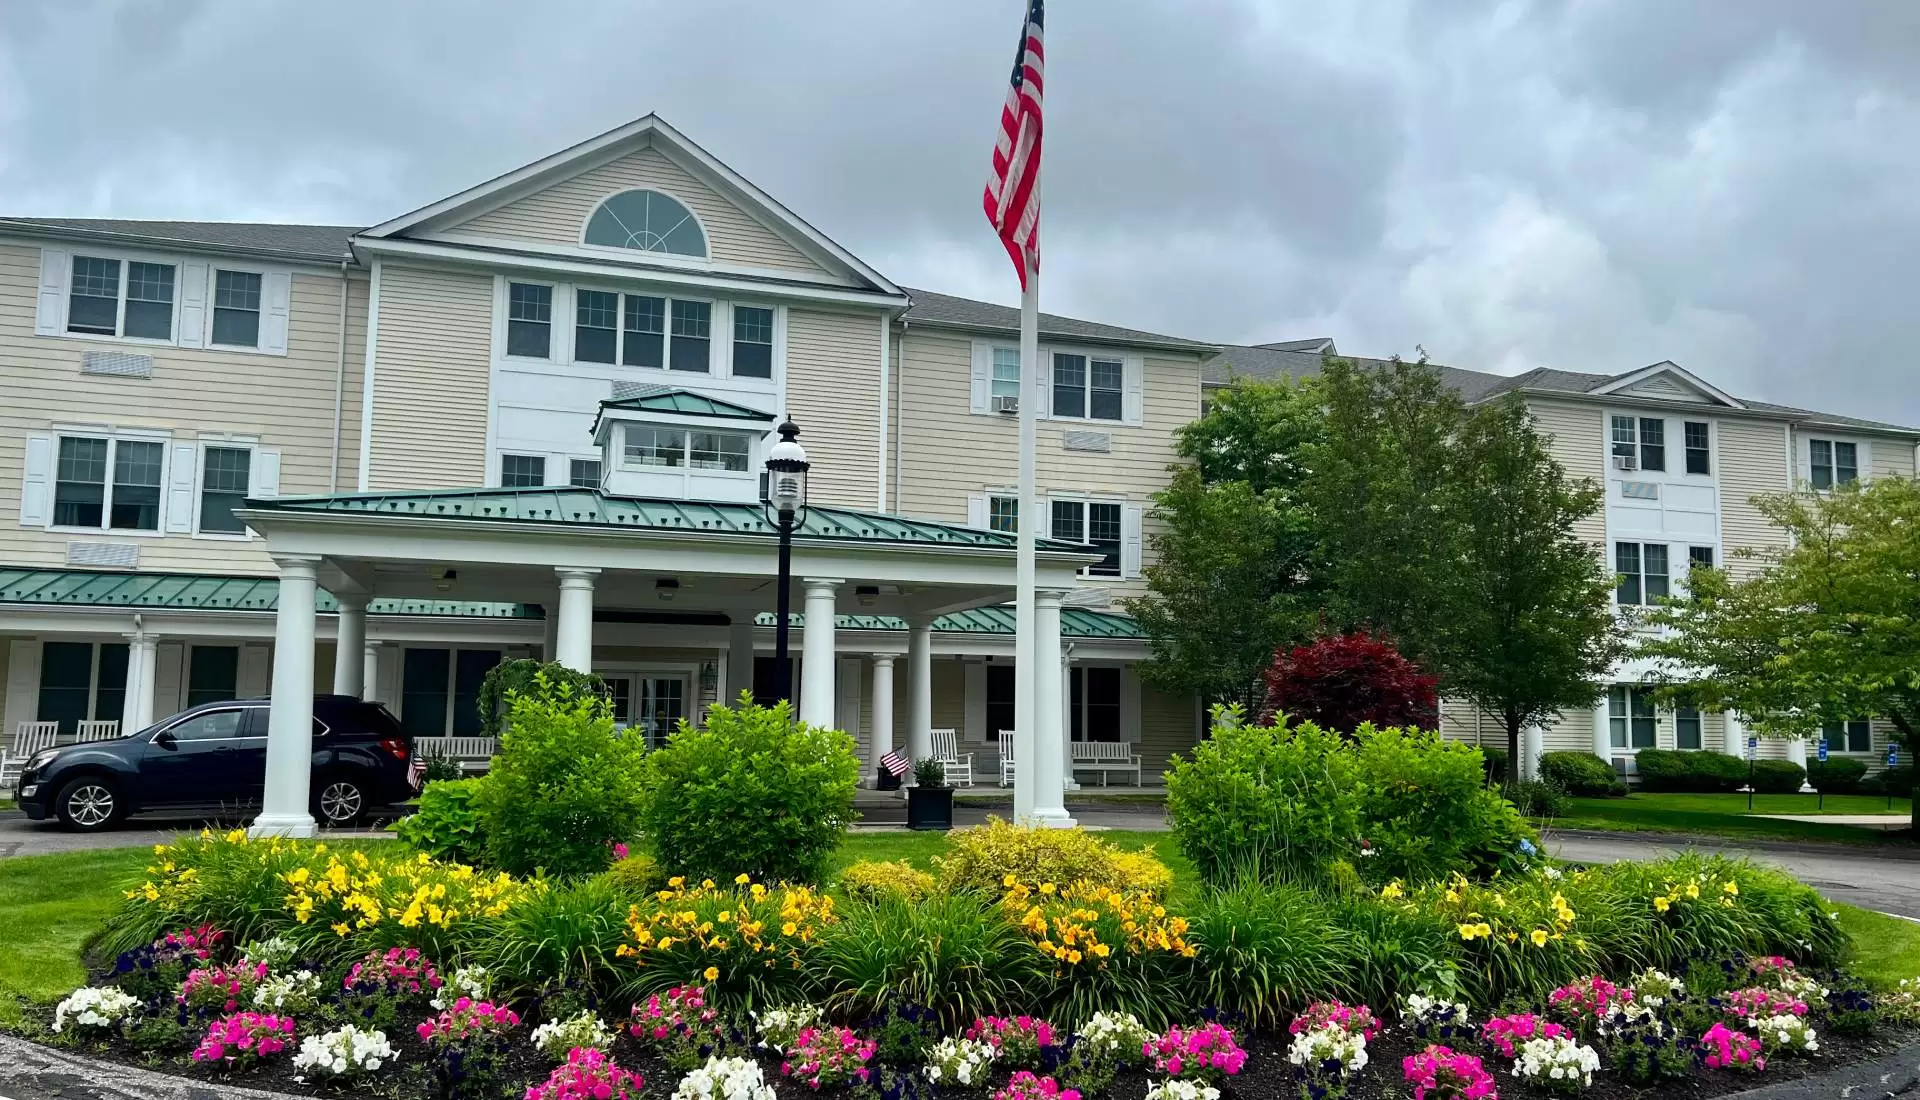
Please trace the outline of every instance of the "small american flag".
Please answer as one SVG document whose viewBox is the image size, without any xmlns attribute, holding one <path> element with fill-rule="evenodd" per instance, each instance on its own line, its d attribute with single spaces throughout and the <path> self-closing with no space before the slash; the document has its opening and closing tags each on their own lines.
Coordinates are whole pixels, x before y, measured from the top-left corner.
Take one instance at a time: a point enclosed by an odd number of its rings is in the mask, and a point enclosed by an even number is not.
<svg viewBox="0 0 1920 1100">
<path fill-rule="evenodd" d="M 984 209 L 1012 259 L 1025 290 L 1029 271 L 1039 270 L 1038 240 L 1039 202 L 1037 188 L 1042 146 L 1043 61 L 1043 0 L 1030 0 L 992 158 L 992 169 L 984 194 Z"/>
<path fill-rule="evenodd" d="M 427 767 L 425 759 L 416 751 L 412 756 L 409 766 L 409 784 L 416 791 L 421 790 Z"/>
<path fill-rule="evenodd" d="M 893 750 L 884 755 L 881 759 L 880 764 L 888 773 L 896 777 L 904 776 L 909 766 L 906 757 L 897 750 Z"/>
</svg>

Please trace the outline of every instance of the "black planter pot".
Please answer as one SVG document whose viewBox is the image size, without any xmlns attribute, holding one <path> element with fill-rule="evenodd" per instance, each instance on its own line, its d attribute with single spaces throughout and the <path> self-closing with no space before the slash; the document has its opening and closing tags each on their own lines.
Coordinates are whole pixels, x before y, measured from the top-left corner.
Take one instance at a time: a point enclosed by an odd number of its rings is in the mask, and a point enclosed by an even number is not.
<svg viewBox="0 0 1920 1100">
<path fill-rule="evenodd" d="M 908 789 L 907 806 L 907 824 L 910 829 L 948 831 L 953 828 L 954 789 L 948 787 L 913 787 Z"/>
<path fill-rule="evenodd" d="M 878 767 L 877 772 L 876 790 L 891 791 L 900 789 L 902 785 L 902 780 L 900 776 L 894 774 L 884 767 Z"/>
</svg>

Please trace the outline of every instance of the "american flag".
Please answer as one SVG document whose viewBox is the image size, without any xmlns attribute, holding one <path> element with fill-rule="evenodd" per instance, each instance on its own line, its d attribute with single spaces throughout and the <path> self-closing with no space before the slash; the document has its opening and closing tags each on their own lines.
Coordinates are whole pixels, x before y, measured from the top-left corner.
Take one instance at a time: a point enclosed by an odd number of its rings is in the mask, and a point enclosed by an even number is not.
<svg viewBox="0 0 1920 1100">
<path fill-rule="evenodd" d="M 425 760 L 419 753 L 415 751 L 410 762 L 408 776 L 410 785 L 415 792 L 421 790 L 427 767 Z"/>
<path fill-rule="evenodd" d="M 884 754 L 880 761 L 881 767 L 895 777 L 899 777 L 905 774 L 909 766 L 906 757 L 896 750 Z"/>
<path fill-rule="evenodd" d="M 1042 148 L 1043 61 L 1043 0 L 1030 0 L 1028 15 L 1023 27 L 992 160 L 992 168 L 984 195 L 984 209 L 1012 259 L 1025 290 L 1029 271 L 1039 267 L 1038 242 L 1039 199 L 1036 191 Z"/>
</svg>

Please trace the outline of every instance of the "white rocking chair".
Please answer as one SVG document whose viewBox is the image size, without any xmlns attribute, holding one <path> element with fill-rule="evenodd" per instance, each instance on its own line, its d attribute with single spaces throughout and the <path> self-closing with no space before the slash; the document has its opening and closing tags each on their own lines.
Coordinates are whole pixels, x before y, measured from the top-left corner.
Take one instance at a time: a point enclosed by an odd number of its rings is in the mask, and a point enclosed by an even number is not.
<svg viewBox="0 0 1920 1100">
<path fill-rule="evenodd" d="M 1004 787 L 1013 784 L 1015 775 L 1015 762 L 1014 751 L 1015 731 L 1001 729 L 998 733 L 999 751 L 999 767 L 1000 771 L 999 786 Z"/>
<path fill-rule="evenodd" d="M 120 724 L 119 720 L 98 720 L 78 722 L 76 742 L 87 742 L 113 739 L 119 736 Z"/>
<path fill-rule="evenodd" d="M 0 749 L 0 789 L 10 789 L 17 783 L 27 760 L 37 752 L 54 746 L 58 736 L 58 722 L 18 722 L 12 743 Z"/>
<path fill-rule="evenodd" d="M 973 753 L 959 754 L 957 744 L 957 730 L 953 728 L 936 728 L 931 730 L 931 742 L 934 757 L 942 766 L 944 780 L 949 787 L 973 786 Z"/>
</svg>

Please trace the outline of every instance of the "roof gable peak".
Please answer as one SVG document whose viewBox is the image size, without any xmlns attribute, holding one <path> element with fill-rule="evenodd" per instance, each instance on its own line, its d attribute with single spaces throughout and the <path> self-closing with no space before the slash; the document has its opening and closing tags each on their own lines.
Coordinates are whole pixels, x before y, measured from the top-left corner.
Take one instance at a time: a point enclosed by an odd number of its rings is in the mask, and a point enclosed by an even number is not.
<svg viewBox="0 0 1920 1100">
<path fill-rule="evenodd" d="M 1618 395 L 1670 401 L 1692 401 L 1738 409 L 1746 408 L 1742 402 L 1669 360 L 1665 360 L 1616 377 L 1588 391 L 1596 395 Z"/>
</svg>

